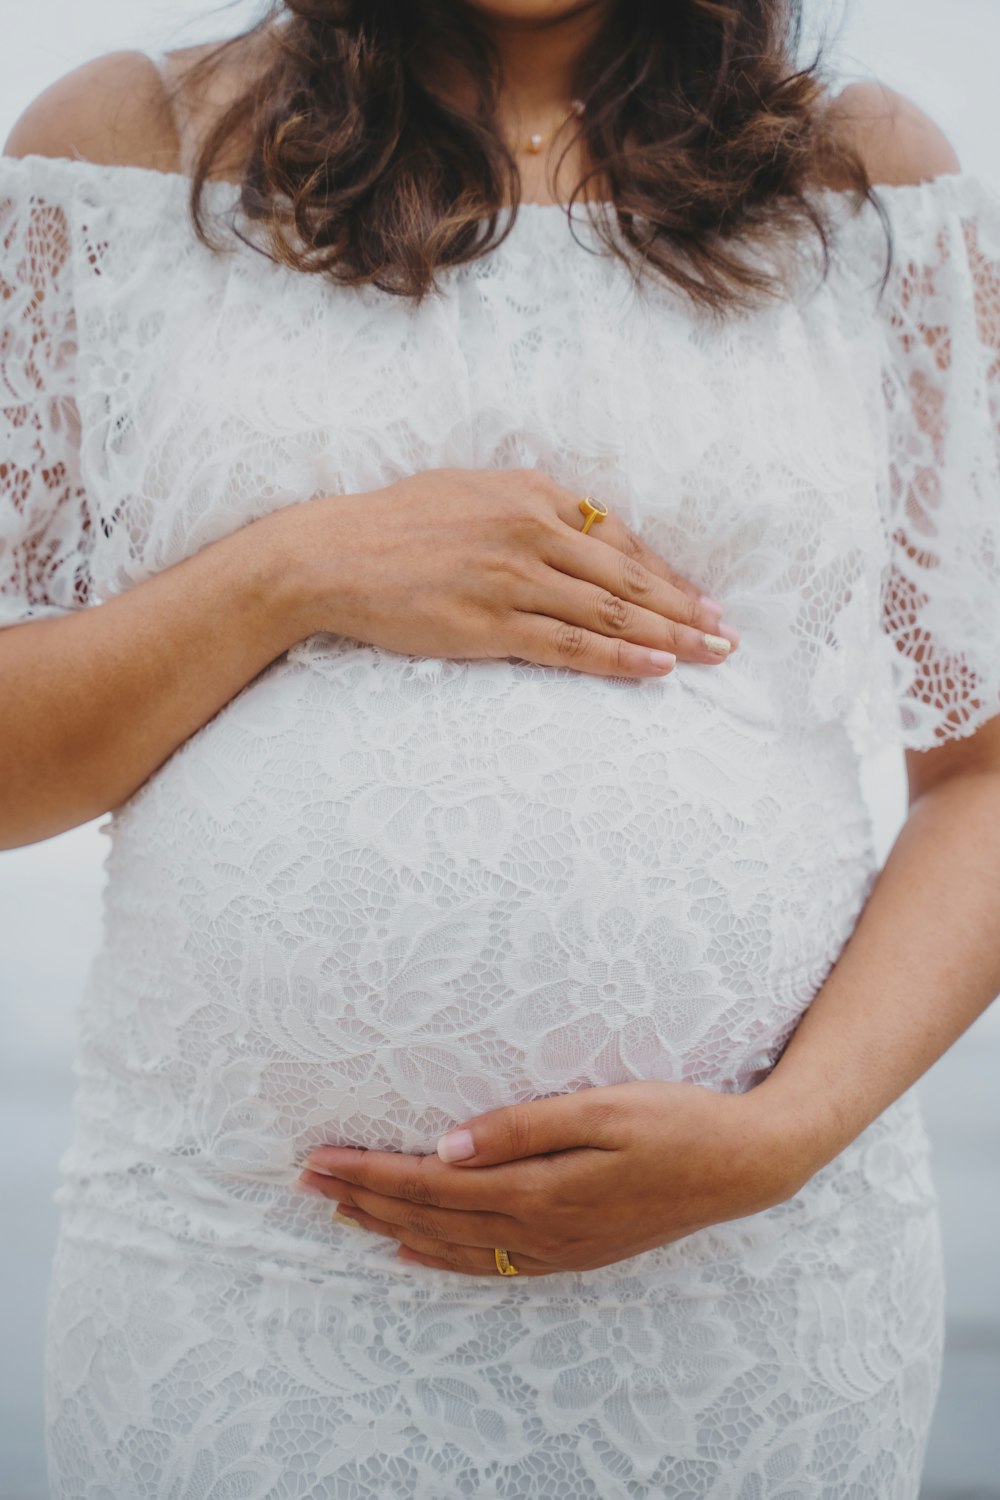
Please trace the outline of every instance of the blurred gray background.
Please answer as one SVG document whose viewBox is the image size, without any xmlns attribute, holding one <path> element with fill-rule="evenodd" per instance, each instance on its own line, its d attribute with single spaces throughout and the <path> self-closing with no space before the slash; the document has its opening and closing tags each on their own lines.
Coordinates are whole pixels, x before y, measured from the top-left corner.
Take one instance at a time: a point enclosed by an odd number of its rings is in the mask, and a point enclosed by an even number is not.
<svg viewBox="0 0 1000 1500">
<path fill-rule="evenodd" d="M 97 821 L 53 840 L 0 856 L 0 1326 L 0 1500 L 44 1500 L 46 1493 L 42 1431 L 42 1338 L 48 1267 L 56 1229 L 52 1199 L 58 1158 L 68 1139 L 74 1013 L 86 969 L 98 943 L 105 843 Z M 1000 1500 L 1000 1215 L 997 1162 L 1000 1145 L 1000 1006 L 993 1007 L 918 1085 L 934 1145 L 948 1268 L 948 1342 L 944 1382 L 933 1431 L 922 1500 Z M 855 0 L 847 6 L 812 0 L 809 32 L 832 30 L 828 66 L 835 78 L 880 77 L 927 108 L 951 137 L 966 168 L 1000 186 L 1000 98 L 995 83 L 1000 44 L 1000 0 Z M 214 8 L 195 0 L 34 0 L 34 4 L 7 5 L 0 21 L 0 132 L 4 138 L 19 112 L 46 84 L 90 56 L 125 47 L 170 47 L 227 34 L 259 11 L 253 2 Z M 890 846 L 906 809 L 901 763 L 887 754 L 865 769 L 881 851 Z"/>
</svg>

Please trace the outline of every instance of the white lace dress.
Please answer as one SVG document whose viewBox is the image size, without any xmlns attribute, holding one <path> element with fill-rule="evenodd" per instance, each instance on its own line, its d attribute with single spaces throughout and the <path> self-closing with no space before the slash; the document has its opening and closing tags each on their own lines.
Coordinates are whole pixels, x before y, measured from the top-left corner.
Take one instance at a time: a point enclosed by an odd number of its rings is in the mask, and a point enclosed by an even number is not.
<svg viewBox="0 0 1000 1500">
<path fill-rule="evenodd" d="M 906 1095 L 787 1204 L 595 1271 L 538 1278 L 464 1277 L 395 1261 L 395 1242 L 331 1222 L 326 1204 L 290 1190 L 310 1147 L 326 1142 L 428 1153 L 441 1132 L 478 1111 L 555 1092 L 657 1077 L 745 1091 L 765 1076 L 842 949 L 871 889 L 876 864 L 858 773 L 863 750 L 893 741 L 918 749 L 970 732 L 999 711 L 1000 197 L 970 174 L 884 191 L 898 257 L 884 298 L 876 297 L 885 244 L 876 214 L 825 194 L 841 228 L 833 275 L 819 286 L 813 251 L 795 252 L 801 278 L 782 304 L 714 324 L 656 282 L 642 295 L 560 207 L 529 206 L 489 258 L 443 274 L 444 293 L 422 306 L 290 272 L 244 246 L 215 256 L 192 236 L 183 175 L 33 157 L 0 163 L 0 590 L 7 625 L 107 600 L 261 515 L 321 493 L 355 495 L 429 467 L 534 467 L 603 498 L 725 607 L 744 644 L 722 668 L 681 664 L 667 680 L 608 680 L 520 661 L 422 660 L 326 633 L 302 642 L 258 675 L 110 816 L 103 945 L 82 1000 L 74 1139 L 65 1157 L 49 1328 L 48 1395 L 52 1496 L 66 1500 L 914 1500 L 939 1372 L 942 1321 L 938 1218 L 915 1099 Z M 237 190 L 215 182 L 209 199 L 222 224 Z"/>
</svg>

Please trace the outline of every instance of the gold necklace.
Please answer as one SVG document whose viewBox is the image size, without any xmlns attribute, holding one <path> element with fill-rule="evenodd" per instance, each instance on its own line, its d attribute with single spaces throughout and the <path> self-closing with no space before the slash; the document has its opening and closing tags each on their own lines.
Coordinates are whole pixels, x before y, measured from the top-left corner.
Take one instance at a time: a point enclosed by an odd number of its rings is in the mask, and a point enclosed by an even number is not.
<svg viewBox="0 0 1000 1500">
<path fill-rule="evenodd" d="M 547 138 L 557 133 L 571 115 L 582 116 L 585 107 L 583 101 L 575 98 L 555 128 L 545 133 L 539 132 L 533 132 L 523 141 L 519 145 L 517 149 L 526 151 L 532 154 L 540 154 Z"/>
</svg>

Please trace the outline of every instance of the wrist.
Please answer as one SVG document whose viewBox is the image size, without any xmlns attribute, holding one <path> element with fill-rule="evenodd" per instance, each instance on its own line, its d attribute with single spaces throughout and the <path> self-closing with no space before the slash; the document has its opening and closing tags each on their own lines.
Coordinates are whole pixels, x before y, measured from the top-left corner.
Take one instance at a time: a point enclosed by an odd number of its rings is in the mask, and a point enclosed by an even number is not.
<svg viewBox="0 0 1000 1500">
<path fill-rule="evenodd" d="M 746 1123 L 753 1149 L 764 1154 L 771 1165 L 772 1190 L 778 1194 L 774 1202 L 784 1201 L 796 1193 L 849 1143 L 829 1105 L 829 1096 L 813 1093 L 807 1095 L 792 1088 L 776 1071 L 742 1097 L 746 1105 Z"/>
<path fill-rule="evenodd" d="M 257 568 L 256 583 L 283 650 L 319 632 L 348 634 L 351 613 L 346 560 L 350 554 L 339 520 L 346 516 L 346 504 L 339 517 L 334 507 L 343 497 L 321 497 L 284 507 L 245 529 L 254 534 Z"/>
</svg>

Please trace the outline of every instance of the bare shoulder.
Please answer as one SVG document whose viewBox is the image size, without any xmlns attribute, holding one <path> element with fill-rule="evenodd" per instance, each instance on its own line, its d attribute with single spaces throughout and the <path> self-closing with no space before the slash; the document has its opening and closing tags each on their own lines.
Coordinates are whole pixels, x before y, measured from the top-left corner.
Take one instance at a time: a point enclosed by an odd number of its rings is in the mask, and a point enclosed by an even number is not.
<svg viewBox="0 0 1000 1500">
<path fill-rule="evenodd" d="M 885 185 L 915 184 L 945 174 L 961 172 L 961 164 L 948 138 L 932 118 L 910 99 L 884 84 L 876 81 L 851 83 L 829 101 L 829 111 L 844 139 L 860 153 L 873 183 Z"/>
<path fill-rule="evenodd" d="M 144 51 L 113 51 L 82 64 L 53 82 L 29 104 L 14 125 L 4 147 L 4 154 L 17 157 L 32 154 L 88 160 L 100 164 L 131 165 L 167 172 L 183 171 L 185 153 L 196 149 L 221 112 L 250 87 L 256 74 L 271 59 L 273 40 L 269 34 L 198 44 L 165 53 L 162 70 Z M 215 164 L 211 175 L 238 175 L 240 158 L 238 144 L 228 159 Z"/>
<path fill-rule="evenodd" d="M 25 109 L 15 123 L 5 143 L 4 154 L 15 157 L 37 155 L 82 159 L 101 164 L 134 165 L 164 171 L 176 170 L 179 144 L 167 93 L 155 63 L 143 51 L 114 51 L 85 62 L 49 84 Z"/>
</svg>

